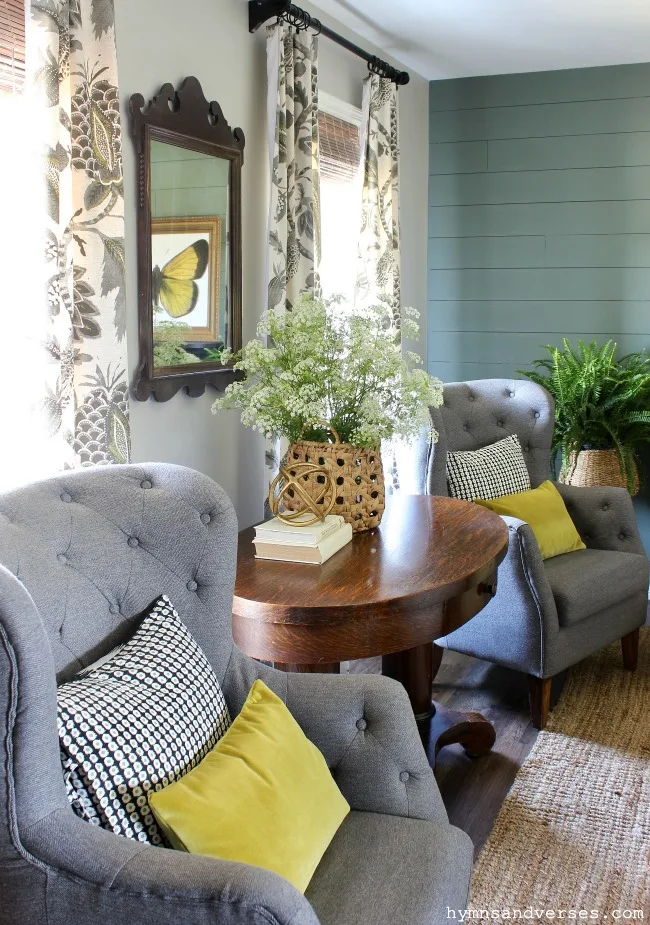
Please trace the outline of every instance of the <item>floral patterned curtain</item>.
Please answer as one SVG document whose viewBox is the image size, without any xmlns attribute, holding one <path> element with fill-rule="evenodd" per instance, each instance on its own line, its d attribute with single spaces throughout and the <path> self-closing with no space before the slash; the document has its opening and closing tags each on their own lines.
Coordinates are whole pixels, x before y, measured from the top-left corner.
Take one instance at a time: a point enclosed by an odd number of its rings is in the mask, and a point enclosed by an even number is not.
<svg viewBox="0 0 650 925">
<path fill-rule="evenodd" d="M 267 28 L 268 115 L 271 186 L 268 244 L 268 308 L 290 311 L 301 293 L 319 294 L 318 268 L 320 239 L 319 190 L 318 87 L 318 38 L 309 31 L 298 31 L 282 21 Z M 279 441 L 268 441 L 267 446 L 267 467 L 270 482 L 276 475 L 282 451 Z"/>
<path fill-rule="evenodd" d="M 271 192 L 269 224 L 268 308 L 283 306 L 289 311 L 300 293 L 307 292 L 316 293 L 319 287 L 317 274 L 320 232 L 318 159 L 318 75 L 317 62 L 318 38 L 307 31 L 297 31 L 283 22 L 267 28 L 269 143 L 271 162 Z"/>
<path fill-rule="evenodd" d="M 84 465 L 126 462 L 129 458 L 128 386 L 126 376 L 126 323 L 121 136 L 112 0 L 32 0 L 28 3 L 27 54 L 28 79 L 27 92 L 36 115 L 39 140 L 43 142 L 44 213 L 41 219 L 46 245 L 42 268 L 44 329 L 42 368 L 32 374 L 43 376 L 42 425 L 50 429 L 53 468 L 71 468 Z"/>
<path fill-rule="evenodd" d="M 399 165 L 397 85 L 389 80 L 371 73 L 364 82 L 362 109 L 361 138 L 363 189 L 357 280 L 355 291 L 355 308 L 384 304 L 389 308 L 397 337 L 401 338 L 400 241 L 399 216 Z M 399 446 L 393 440 L 382 443 L 382 458 L 385 474 L 387 493 L 399 491 L 397 457 Z"/>
<path fill-rule="evenodd" d="M 389 306 L 397 332 L 401 327 L 399 200 L 399 164 L 397 86 L 389 80 L 371 74 L 365 79 L 363 92 L 361 148 L 363 159 L 362 213 L 359 246 L 359 261 L 355 297 L 355 306 L 370 306 L 383 303 Z"/>
</svg>

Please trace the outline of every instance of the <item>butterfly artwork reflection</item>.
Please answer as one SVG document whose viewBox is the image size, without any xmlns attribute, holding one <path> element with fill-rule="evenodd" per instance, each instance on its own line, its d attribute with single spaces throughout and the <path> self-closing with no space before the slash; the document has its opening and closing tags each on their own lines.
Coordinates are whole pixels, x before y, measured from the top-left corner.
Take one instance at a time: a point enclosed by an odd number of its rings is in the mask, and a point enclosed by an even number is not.
<svg viewBox="0 0 650 925">
<path fill-rule="evenodd" d="M 196 306 L 199 296 L 199 287 L 195 281 L 202 278 L 208 265 L 209 253 L 209 241 L 203 238 L 197 240 L 168 261 L 162 268 L 155 266 L 152 271 L 152 296 L 155 310 L 161 308 L 172 318 L 177 319 L 190 314 Z"/>
<path fill-rule="evenodd" d="M 161 217 L 152 219 L 151 276 L 151 296 L 153 316 L 153 358 L 155 368 L 162 368 L 195 365 L 199 362 L 219 362 L 224 348 L 226 278 L 222 270 L 223 216 L 182 217 Z"/>
</svg>

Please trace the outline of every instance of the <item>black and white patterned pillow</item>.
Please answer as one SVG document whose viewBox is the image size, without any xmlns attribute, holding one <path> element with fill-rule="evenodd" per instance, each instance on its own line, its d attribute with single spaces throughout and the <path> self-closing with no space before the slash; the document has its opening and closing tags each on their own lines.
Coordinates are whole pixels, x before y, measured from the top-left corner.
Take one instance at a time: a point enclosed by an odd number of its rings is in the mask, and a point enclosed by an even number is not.
<svg viewBox="0 0 650 925">
<path fill-rule="evenodd" d="M 477 450 L 449 452 L 447 456 L 447 480 L 448 490 L 451 497 L 472 501 L 478 498 L 488 500 L 510 494 L 531 490 L 530 479 L 518 437 L 513 434 L 495 443 Z"/>
<path fill-rule="evenodd" d="M 196 766 L 230 727 L 231 720 L 224 696 L 210 663 L 166 596 L 159 597 L 147 610 L 136 632 L 128 641 L 58 689 L 58 721 L 61 752 L 68 797 L 78 815 L 117 834 L 156 845 L 167 844 L 148 806 L 148 793 L 159 790 Z"/>
</svg>

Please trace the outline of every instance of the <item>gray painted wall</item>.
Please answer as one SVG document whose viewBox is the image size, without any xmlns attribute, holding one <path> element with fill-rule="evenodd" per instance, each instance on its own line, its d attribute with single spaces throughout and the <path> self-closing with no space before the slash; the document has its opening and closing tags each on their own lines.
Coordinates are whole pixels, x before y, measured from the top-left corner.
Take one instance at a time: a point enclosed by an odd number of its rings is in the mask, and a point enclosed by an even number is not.
<svg viewBox="0 0 650 925">
<path fill-rule="evenodd" d="M 542 344 L 560 344 L 562 337 L 616 339 L 622 353 L 650 346 L 650 64 L 633 65 L 438 81 L 430 84 L 430 113 L 428 371 L 447 381 L 511 375 L 542 355 Z M 647 545 L 650 549 L 650 517 L 646 501 L 637 503 Z"/>
<path fill-rule="evenodd" d="M 266 116 L 266 63 L 264 29 L 254 36 L 249 35 L 247 0 L 185 0 L 182 17 L 177 3 L 166 0 L 115 0 L 118 65 L 122 99 L 129 366 L 132 374 L 138 363 L 136 253 L 136 163 L 128 127 L 128 98 L 137 91 L 149 100 L 167 80 L 178 86 L 183 76 L 197 75 L 208 98 L 218 100 L 230 125 L 242 127 L 246 135 L 245 162 L 242 179 L 243 217 L 243 333 L 246 340 L 252 337 L 265 301 L 266 230 L 268 206 L 268 162 Z M 260 436 L 242 427 L 236 412 L 222 412 L 215 418 L 209 410 L 216 393 L 209 389 L 202 397 L 192 399 L 180 392 L 167 403 L 131 401 L 132 451 L 134 461 L 159 460 L 191 466 L 211 476 L 225 488 L 235 504 L 241 526 L 247 526 L 262 516 L 265 490 L 264 445 Z M 400 90 L 402 165 L 402 245 L 409 258 L 402 270 L 403 300 L 419 308 L 426 326 L 427 266 L 427 203 L 421 192 L 427 184 L 428 82 L 414 73 L 410 85 Z M 323 38 L 320 48 L 320 89 L 360 107 L 365 63 Z M 372 50 L 371 46 L 332 19 L 327 24 Z"/>
</svg>

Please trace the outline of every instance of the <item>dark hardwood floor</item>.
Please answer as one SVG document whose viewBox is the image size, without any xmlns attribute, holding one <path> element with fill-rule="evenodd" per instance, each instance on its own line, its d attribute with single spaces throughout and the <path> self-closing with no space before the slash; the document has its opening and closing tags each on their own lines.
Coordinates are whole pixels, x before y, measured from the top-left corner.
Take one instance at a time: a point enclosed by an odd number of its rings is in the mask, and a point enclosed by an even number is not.
<svg viewBox="0 0 650 925">
<path fill-rule="evenodd" d="M 459 745 L 443 748 L 437 757 L 436 778 L 451 822 L 469 834 L 475 844 L 475 855 L 483 847 L 519 768 L 532 748 L 538 733 L 531 725 L 529 717 L 527 680 L 524 675 L 496 665 L 446 650 L 433 686 L 433 698 L 442 704 L 462 711 L 477 710 L 494 724 L 497 734 L 496 743 L 490 755 L 479 759 L 469 759 Z M 361 673 L 380 673 L 382 659 L 376 658 L 344 663 L 342 670 Z M 567 672 L 554 678 L 551 699 L 551 709 L 558 702 L 567 676 Z M 650 601 L 645 625 L 650 627 Z M 426 747 L 426 730 L 423 736 Z"/>
<path fill-rule="evenodd" d="M 520 767 L 533 745 L 538 734 L 529 721 L 527 681 L 525 675 L 451 651 L 445 651 L 433 688 L 433 699 L 454 709 L 479 711 L 494 724 L 498 735 L 491 755 L 478 759 L 469 759 L 459 744 L 443 748 L 438 756 L 436 777 L 451 822 L 469 834 L 478 853 L 488 838 L 496 817 Z M 382 667 L 380 658 L 347 663 L 350 672 L 378 673 Z M 554 702 L 560 694 L 562 683 L 562 678 L 554 688 Z"/>
</svg>

